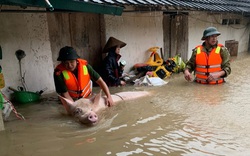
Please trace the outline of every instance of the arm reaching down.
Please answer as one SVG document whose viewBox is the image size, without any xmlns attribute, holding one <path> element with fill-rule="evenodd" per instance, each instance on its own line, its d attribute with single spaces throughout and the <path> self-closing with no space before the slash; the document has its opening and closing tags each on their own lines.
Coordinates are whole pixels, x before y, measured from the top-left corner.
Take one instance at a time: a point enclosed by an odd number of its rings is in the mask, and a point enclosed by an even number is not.
<svg viewBox="0 0 250 156">
<path fill-rule="evenodd" d="M 95 82 L 101 87 L 102 91 L 103 90 L 107 97 L 106 100 L 106 105 L 109 106 L 109 107 L 114 105 L 114 103 L 110 93 L 109 90 L 108 86 L 106 84 L 101 77 Z"/>
</svg>

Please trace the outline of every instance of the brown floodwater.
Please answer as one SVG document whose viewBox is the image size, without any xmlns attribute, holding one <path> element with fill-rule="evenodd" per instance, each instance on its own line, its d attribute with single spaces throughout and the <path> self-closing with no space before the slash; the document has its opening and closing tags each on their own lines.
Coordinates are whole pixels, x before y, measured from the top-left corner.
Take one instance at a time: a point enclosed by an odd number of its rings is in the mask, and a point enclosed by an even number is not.
<svg viewBox="0 0 250 156">
<path fill-rule="evenodd" d="M 245 53 L 233 58 L 231 63 L 232 71 L 231 75 L 226 79 L 226 83 L 219 85 L 202 85 L 185 81 L 182 74 L 175 74 L 166 80 L 168 84 L 158 87 L 136 87 L 132 86 L 115 88 L 111 88 L 111 93 L 130 90 L 146 90 L 151 92 L 151 96 L 146 97 L 130 101 L 123 102 L 113 107 L 107 109 L 101 115 L 101 120 L 96 126 L 88 127 L 80 124 L 71 117 L 64 114 L 55 93 L 43 96 L 41 102 L 30 104 L 16 106 L 17 111 L 24 116 L 26 120 L 18 120 L 12 112 L 8 122 L 5 122 L 5 131 L 0 132 L 0 156 L 58 156 L 79 155 L 104 156 L 115 155 L 119 156 L 140 155 L 145 155 L 149 156 L 153 155 L 216 156 L 224 156 L 249 155 L 250 151 L 250 135 L 249 131 L 250 127 L 250 84 L 249 77 L 250 53 Z M 98 87 L 94 89 L 98 92 Z"/>
</svg>

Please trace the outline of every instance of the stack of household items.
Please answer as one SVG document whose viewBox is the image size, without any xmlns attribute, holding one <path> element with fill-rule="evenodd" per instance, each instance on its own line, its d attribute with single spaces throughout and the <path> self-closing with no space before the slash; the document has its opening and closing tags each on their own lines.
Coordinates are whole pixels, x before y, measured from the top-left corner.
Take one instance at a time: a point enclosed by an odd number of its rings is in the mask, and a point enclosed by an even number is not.
<svg viewBox="0 0 250 156">
<path fill-rule="evenodd" d="M 134 68 L 136 72 L 137 78 L 137 79 L 133 81 L 136 85 L 141 85 L 156 86 L 165 84 L 168 82 L 164 81 L 164 80 L 172 75 L 172 73 L 178 73 L 183 71 L 185 67 L 185 63 L 184 62 L 179 54 L 175 56 L 164 61 L 163 57 L 161 57 L 158 53 L 159 47 L 152 47 L 148 50 L 152 53 L 151 54 L 148 60 L 144 63 L 138 63 L 134 65 Z"/>
</svg>

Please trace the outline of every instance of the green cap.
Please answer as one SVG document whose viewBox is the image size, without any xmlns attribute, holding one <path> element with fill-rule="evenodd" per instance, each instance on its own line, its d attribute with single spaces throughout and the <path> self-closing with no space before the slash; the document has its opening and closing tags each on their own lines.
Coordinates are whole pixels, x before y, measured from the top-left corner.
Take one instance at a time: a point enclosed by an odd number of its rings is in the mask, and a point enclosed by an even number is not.
<svg viewBox="0 0 250 156">
<path fill-rule="evenodd" d="M 61 61 L 72 60 L 77 60 L 75 59 L 80 58 L 75 49 L 69 46 L 64 46 L 66 47 L 61 48 L 59 52 L 59 58 L 58 56 L 57 61 Z"/>
<path fill-rule="evenodd" d="M 208 37 L 214 35 L 218 35 L 218 37 L 221 33 L 217 31 L 218 30 L 214 27 L 209 27 L 205 29 L 203 33 L 203 38 L 202 36 L 201 40 L 204 40 Z"/>
</svg>

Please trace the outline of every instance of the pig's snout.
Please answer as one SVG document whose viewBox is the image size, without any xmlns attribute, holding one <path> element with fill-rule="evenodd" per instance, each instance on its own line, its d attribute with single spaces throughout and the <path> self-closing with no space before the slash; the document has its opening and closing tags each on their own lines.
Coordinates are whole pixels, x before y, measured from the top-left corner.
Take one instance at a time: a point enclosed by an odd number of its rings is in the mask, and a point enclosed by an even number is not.
<svg viewBox="0 0 250 156">
<path fill-rule="evenodd" d="M 97 122 L 98 118 L 97 114 L 93 112 L 91 112 L 88 117 L 88 120 L 92 122 L 93 123 Z"/>
</svg>

